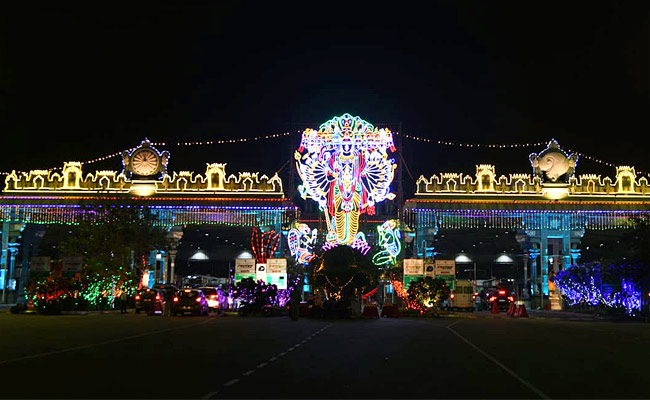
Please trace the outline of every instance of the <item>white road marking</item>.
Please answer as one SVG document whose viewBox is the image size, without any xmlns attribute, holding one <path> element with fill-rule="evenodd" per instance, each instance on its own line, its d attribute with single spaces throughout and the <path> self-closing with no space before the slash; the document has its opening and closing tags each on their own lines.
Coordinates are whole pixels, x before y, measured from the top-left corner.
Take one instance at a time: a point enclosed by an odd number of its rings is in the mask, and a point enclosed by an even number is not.
<svg viewBox="0 0 650 400">
<path fill-rule="evenodd" d="M 172 331 L 176 330 L 189 328 L 198 325 L 213 321 L 213 318 L 199 323 L 166 329 L 148 332 L 105 341 L 92 344 L 72 347 L 70 348 L 41 353 L 25 356 L 7 360 L 0 361 L 0 365 L 14 362 L 60 354 L 80 350 L 111 344 L 138 338 Z"/>
<path fill-rule="evenodd" d="M 287 348 L 287 352 L 280 352 L 276 357 L 272 357 L 267 361 L 272 362 L 276 360 L 280 357 L 285 356 L 288 352 L 292 351 L 308 340 L 315 336 L 323 331 L 331 325 L 329 325 L 314 333 L 308 337 L 300 343 L 293 346 L 288 349 Z M 234 379 L 223 384 L 223 386 L 228 387 L 233 385 L 240 381 L 239 379 Z M 218 392 L 210 392 L 203 396 L 202 399 L 209 399 L 216 395 Z M 256 371 L 250 370 L 243 373 L 242 375 L 247 377 L 251 375 Z M 269 364 L 265 362 L 262 362 L 255 367 L 260 369 Z"/>
<path fill-rule="evenodd" d="M 467 339 L 451 328 L 451 325 L 444 328 L 446 328 L 466 343 L 488 359 L 500 367 L 509 374 L 527 387 L 541 398 L 546 399 L 550 399 L 550 397 L 530 383 L 521 377 L 509 368 L 499 361 L 472 343 Z"/>
<path fill-rule="evenodd" d="M 446 326 L 446 328 L 450 328 L 455 325 L 463 321 L 459 320 L 457 321 L 456 321 L 452 323 L 451 324 Z"/>
</svg>

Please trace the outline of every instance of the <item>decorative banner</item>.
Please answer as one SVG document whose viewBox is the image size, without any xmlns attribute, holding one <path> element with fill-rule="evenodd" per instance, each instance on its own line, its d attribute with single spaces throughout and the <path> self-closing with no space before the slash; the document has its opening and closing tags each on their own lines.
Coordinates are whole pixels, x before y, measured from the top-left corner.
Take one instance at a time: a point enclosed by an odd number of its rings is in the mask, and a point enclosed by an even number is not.
<svg viewBox="0 0 650 400">
<path fill-rule="evenodd" d="M 276 285 L 277 289 L 287 289 L 287 260 L 284 258 L 277 259 L 267 259 L 267 283 Z"/>
<path fill-rule="evenodd" d="M 256 277 L 255 259 L 251 258 L 248 259 L 238 258 L 235 261 L 235 276 L 234 281 L 236 283 L 246 278 L 250 278 L 255 279 Z"/>
<path fill-rule="evenodd" d="M 62 272 L 69 272 L 74 273 L 82 271 L 82 264 L 83 258 L 80 256 L 76 256 L 72 257 L 64 257 L 62 264 Z"/>
<path fill-rule="evenodd" d="M 407 291 L 411 282 L 423 277 L 424 261 L 423 259 L 403 259 L 403 265 L 404 287 Z"/>
<path fill-rule="evenodd" d="M 424 268 L 424 276 L 426 277 L 430 277 L 434 278 L 435 276 L 435 264 L 432 262 L 428 262 L 430 263 L 425 263 Z"/>
<path fill-rule="evenodd" d="M 39 257 L 31 257 L 30 262 L 30 272 L 50 272 L 50 256 L 41 256 Z"/>
<path fill-rule="evenodd" d="M 354 117 L 346 113 L 339 117 L 335 117 L 320 126 L 318 131 L 309 128 L 304 131 L 299 149 L 295 153 L 297 169 L 303 183 L 298 189 L 303 198 L 313 198 L 325 213 L 328 229 L 327 242 L 350 245 L 358 238 L 359 216 L 364 213 L 375 215 L 375 204 L 387 199 L 392 199 L 396 196 L 390 192 L 390 184 L 394 178 L 395 160 L 388 157 L 387 150 L 395 151 L 391 130 L 379 129 L 358 117 Z"/>
</svg>

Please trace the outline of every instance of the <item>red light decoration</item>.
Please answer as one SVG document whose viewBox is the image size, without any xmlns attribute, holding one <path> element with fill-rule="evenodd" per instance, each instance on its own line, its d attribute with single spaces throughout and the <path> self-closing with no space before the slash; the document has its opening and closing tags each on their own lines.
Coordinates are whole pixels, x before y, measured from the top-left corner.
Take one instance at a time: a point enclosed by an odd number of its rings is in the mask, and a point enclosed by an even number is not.
<svg viewBox="0 0 650 400">
<path fill-rule="evenodd" d="M 280 235 L 273 230 L 263 233 L 259 227 L 254 227 L 251 239 L 251 246 L 257 263 L 265 263 L 267 259 L 273 255 L 279 245 Z"/>
</svg>

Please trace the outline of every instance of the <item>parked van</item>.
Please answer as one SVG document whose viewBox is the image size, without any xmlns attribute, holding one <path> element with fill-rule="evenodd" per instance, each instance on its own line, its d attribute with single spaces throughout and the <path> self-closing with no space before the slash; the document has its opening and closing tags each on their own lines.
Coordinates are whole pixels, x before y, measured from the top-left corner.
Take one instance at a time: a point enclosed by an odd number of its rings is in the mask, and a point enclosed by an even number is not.
<svg viewBox="0 0 650 400">
<path fill-rule="evenodd" d="M 472 281 L 468 280 L 456 280 L 455 290 L 451 291 L 450 296 L 450 308 L 453 310 L 457 310 L 474 311 L 475 307 L 474 287 Z"/>
</svg>

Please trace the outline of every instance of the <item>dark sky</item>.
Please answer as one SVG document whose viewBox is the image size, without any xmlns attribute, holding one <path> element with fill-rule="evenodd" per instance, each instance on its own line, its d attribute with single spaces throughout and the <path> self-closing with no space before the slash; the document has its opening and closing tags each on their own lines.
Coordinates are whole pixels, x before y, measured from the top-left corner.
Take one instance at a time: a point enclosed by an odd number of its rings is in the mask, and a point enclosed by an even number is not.
<svg viewBox="0 0 650 400">
<path fill-rule="evenodd" d="M 134 2 L 5 2 L 0 9 L 0 129 L 3 137 L 0 171 L 60 166 L 66 159 L 83 161 L 137 145 L 145 136 L 154 141 L 177 141 L 248 137 L 312 127 L 346 111 L 378 125 L 401 122 L 405 133 L 432 139 L 477 143 L 539 142 L 556 138 L 561 145 L 616 164 L 629 164 L 650 172 L 647 141 L 650 43 L 648 2 L 516 1 L 409 2 L 337 4 L 330 2 Z M 172 154 L 169 170 L 204 170 L 205 162 L 229 162 L 228 171 L 259 170 L 272 173 L 284 164 L 300 137 L 296 134 L 290 139 L 274 139 L 255 145 L 226 145 L 197 148 L 168 147 Z M 474 173 L 475 163 L 496 163 L 498 173 L 531 172 L 527 154 L 538 149 L 472 151 L 404 140 L 404 154 L 413 176 L 448 171 Z M 597 172 L 613 176 L 615 170 L 584 159 L 579 162 L 577 173 Z M 119 169 L 122 163 L 116 158 L 91 167 Z"/>
</svg>

